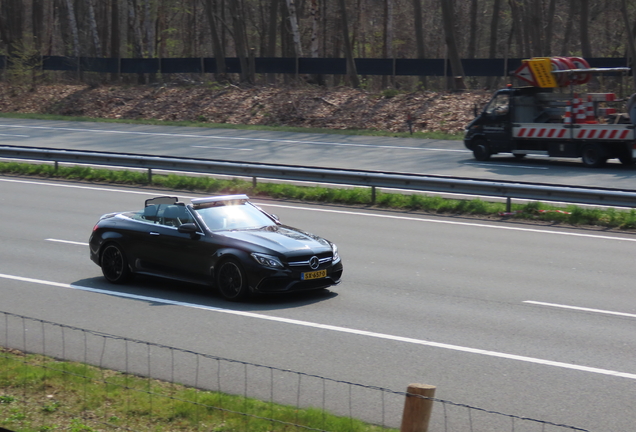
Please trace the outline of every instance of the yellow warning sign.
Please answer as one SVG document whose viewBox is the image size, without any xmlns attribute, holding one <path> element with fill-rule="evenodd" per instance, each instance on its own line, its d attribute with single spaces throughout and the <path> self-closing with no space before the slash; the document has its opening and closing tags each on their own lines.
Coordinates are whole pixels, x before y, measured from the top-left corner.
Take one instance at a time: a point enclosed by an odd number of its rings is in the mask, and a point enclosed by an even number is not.
<svg viewBox="0 0 636 432">
<path fill-rule="evenodd" d="M 557 82 L 552 73 L 552 66 L 550 58 L 534 58 L 529 60 L 524 60 L 524 62 L 528 64 L 537 83 L 539 87 L 546 88 L 552 88 L 558 86 Z"/>
</svg>

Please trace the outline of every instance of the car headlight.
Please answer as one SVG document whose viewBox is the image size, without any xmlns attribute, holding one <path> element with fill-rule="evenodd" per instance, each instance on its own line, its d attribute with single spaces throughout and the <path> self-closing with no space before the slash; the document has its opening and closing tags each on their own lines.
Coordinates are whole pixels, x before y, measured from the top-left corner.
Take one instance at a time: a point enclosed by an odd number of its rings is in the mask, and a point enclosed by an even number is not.
<svg viewBox="0 0 636 432">
<path fill-rule="evenodd" d="M 334 244 L 332 243 L 331 245 L 333 253 L 333 262 L 335 263 L 339 261 L 340 259 L 338 251 L 338 247 Z"/>
<path fill-rule="evenodd" d="M 261 265 L 265 267 L 276 268 L 282 268 L 284 267 L 280 260 L 276 257 L 268 255 L 256 253 L 252 253 L 251 256 Z"/>
</svg>

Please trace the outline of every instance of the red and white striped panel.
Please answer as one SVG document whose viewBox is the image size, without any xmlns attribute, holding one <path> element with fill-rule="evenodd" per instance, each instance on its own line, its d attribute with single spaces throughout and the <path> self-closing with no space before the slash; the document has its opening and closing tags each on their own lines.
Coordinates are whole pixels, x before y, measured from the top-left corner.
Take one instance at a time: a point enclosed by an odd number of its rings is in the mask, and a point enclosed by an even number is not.
<svg viewBox="0 0 636 432">
<path fill-rule="evenodd" d="M 616 99 L 616 94 L 614 93 L 588 93 L 588 96 L 590 96 L 592 101 L 597 102 L 601 102 L 605 101 L 606 102 L 615 101 Z"/>
<path fill-rule="evenodd" d="M 513 127 L 513 138 L 545 138 L 549 139 L 560 138 L 568 138 L 570 129 L 561 124 L 544 124 L 546 125 L 539 124 L 535 125 L 526 125 L 519 127 Z"/>
<path fill-rule="evenodd" d="M 634 129 L 628 129 L 626 125 L 582 124 L 574 128 L 571 136 L 570 128 L 567 128 L 560 124 L 550 125 L 529 125 L 531 124 L 513 128 L 513 138 L 520 138 L 547 139 L 560 139 L 558 138 L 568 139 L 572 137 L 576 139 L 622 140 L 634 140 Z"/>
</svg>

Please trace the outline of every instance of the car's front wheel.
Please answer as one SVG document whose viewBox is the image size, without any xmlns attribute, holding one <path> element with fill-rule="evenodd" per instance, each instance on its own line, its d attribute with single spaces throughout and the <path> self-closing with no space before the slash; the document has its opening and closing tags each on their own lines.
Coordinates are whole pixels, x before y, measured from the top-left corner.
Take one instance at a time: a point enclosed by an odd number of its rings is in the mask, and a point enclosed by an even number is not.
<svg viewBox="0 0 636 432">
<path fill-rule="evenodd" d="M 120 284 L 124 283 L 130 279 L 132 274 L 131 274 L 125 254 L 121 247 L 113 243 L 107 245 L 102 252 L 101 257 L 101 266 L 104 277 L 110 282 L 116 284 Z"/>
<path fill-rule="evenodd" d="M 240 301 L 246 299 L 249 295 L 249 289 L 245 272 L 239 262 L 233 259 L 228 259 L 220 264 L 220 265 L 216 271 L 216 285 L 220 293 L 226 300 L 233 301 Z"/>
</svg>

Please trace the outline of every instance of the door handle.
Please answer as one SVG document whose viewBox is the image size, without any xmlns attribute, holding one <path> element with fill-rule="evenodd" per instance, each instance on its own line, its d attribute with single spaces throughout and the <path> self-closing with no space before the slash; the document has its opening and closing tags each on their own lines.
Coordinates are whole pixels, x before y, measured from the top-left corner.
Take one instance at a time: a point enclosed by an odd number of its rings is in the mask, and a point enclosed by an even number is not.
<svg viewBox="0 0 636 432">
<path fill-rule="evenodd" d="M 149 232 L 150 235 L 154 236 L 158 236 L 161 234 L 158 232 L 154 232 L 153 231 Z"/>
</svg>

